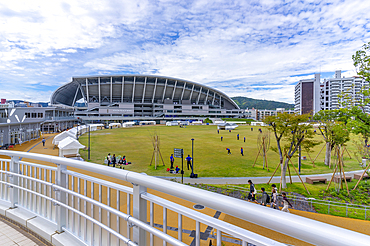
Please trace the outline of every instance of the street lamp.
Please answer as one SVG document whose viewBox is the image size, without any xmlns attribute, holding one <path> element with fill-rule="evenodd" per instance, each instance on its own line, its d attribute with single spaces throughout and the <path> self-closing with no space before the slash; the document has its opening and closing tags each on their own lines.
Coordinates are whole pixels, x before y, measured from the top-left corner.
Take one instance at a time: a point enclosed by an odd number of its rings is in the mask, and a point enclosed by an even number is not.
<svg viewBox="0 0 370 246">
<path fill-rule="evenodd" d="M 194 144 L 194 140 L 192 137 L 191 142 L 192 140 L 192 167 L 191 165 L 192 171 L 190 177 L 192 177 L 193 179 L 194 175 L 193 168 L 194 164 L 193 149 Z"/>
<path fill-rule="evenodd" d="M 90 125 L 88 125 L 89 129 L 88 140 L 88 160 L 90 160 Z"/>
</svg>

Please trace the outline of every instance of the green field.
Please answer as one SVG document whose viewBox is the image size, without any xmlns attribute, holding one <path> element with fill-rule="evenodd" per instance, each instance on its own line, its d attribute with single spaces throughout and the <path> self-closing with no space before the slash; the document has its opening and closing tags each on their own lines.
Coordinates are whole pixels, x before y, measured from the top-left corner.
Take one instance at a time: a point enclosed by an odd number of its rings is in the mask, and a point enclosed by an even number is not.
<svg viewBox="0 0 370 246">
<path fill-rule="evenodd" d="M 91 161 L 96 163 L 103 164 L 104 160 L 108 153 L 119 155 L 125 155 L 132 164 L 125 167 L 126 170 L 138 172 L 144 172 L 149 175 L 160 176 L 172 176 L 166 170 L 170 165 L 169 158 L 174 148 L 183 148 L 186 156 L 191 153 L 191 138 L 194 138 L 194 172 L 201 177 L 235 177 L 258 176 L 270 176 L 278 164 L 279 160 L 279 155 L 270 149 L 267 156 L 270 170 L 262 169 L 262 157 L 258 158 L 256 166 L 252 167 L 258 151 L 257 145 L 257 141 L 259 134 L 258 127 L 254 127 L 254 131 L 251 131 L 251 127 L 246 125 L 240 126 L 231 132 L 225 131 L 221 131 L 217 135 L 217 127 L 212 125 L 206 126 L 187 126 L 186 128 L 162 126 L 140 126 L 129 128 L 109 129 L 93 132 L 91 134 Z M 302 149 L 302 156 L 307 156 L 307 160 L 302 161 L 302 167 L 301 174 L 328 173 L 333 171 L 324 165 L 324 149 L 315 162 L 316 167 L 314 169 L 305 151 Z M 161 162 L 156 169 L 149 165 L 152 157 L 153 150 L 152 139 L 156 133 L 160 139 L 160 149 L 166 165 L 164 167 Z M 361 169 L 353 153 L 354 147 L 351 141 L 347 147 L 353 159 L 350 159 L 347 153 L 344 156 L 345 171 L 356 170 Z M 316 157 L 324 143 L 320 143 L 310 154 L 312 158 Z M 86 146 L 88 142 L 88 133 L 80 137 L 80 142 Z M 87 161 L 87 150 L 81 150 L 81 156 Z M 181 158 L 175 158 L 175 164 L 181 168 Z M 187 170 L 186 165 L 184 160 L 185 176 L 189 176 L 191 171 Z M 271 146 L 275 146 L 276 142 L 271 132 Z M 240 156 L 240 147 L 244 147 L 244 156 Z M 232 155 L 227 155 L 226 147 L 231 149 Z M 293 161 L 297 168 L 298 159 L 293 157 Z M 240 134 L 240 141 L 236 140 L 236 134 Z M 317 140 L 322 140 L 322 136 L 316 135 Z M 223 136 L 223 142 L 219 141 L 221 136 Z M 244 137 L 246 137 L 246 143 L 242 142 Z M 295 175 L 294 170 L 291 169 L 292 175 Z M 276 174 L 280 175 L 280 168 Z M 264 133 L 267 128 L 263 128 Z"/>
</svg>

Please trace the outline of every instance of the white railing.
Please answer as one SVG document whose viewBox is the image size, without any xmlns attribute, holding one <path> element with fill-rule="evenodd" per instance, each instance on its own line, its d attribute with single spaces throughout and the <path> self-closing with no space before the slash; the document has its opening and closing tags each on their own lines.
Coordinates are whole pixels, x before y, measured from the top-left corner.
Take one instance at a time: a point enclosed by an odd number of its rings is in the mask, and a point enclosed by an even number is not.
<svg viewBox="0 0 370 246">
<path fill-rule="evenodd" d="M 65 231 L 87 245 L 156 245 L 160 244 L 185 245 L 200 245 L 208 241 L 203 241 L 202 235 L 208 234 L 206 239 L 215 238 L 218 246 L 231 241 L 243 245 L 283 245 L 283 244 L 189 208 L 183 205 L 184 201 L 189 204 L 198 203 L 215 210 L 282 233 L 300 240 L 319 245 L 368 245 L 370 237 L 362 234 L 294 215 L 281 212 L 233 198 L 149 176 L 142 174 L 91 163 L 64 158 L 23 152 L 0 150 L 0 155 L 6 155 L 12 159 L 0 159 L 0 199 L 9 202 L 12 208 L 18 207 L 29 211 L 55 224 L 59 231 Z M 93 176 L 101 177 L 101 175 L 133 183 L 131 187 L 107 181 Z M 73 168 L 83 170 L 91 176 L 70 170 Z M 180 199 L 167 200 L 168 194 Z M 191 233 L 193 239 L 188 236 L 184 237 L 185 233 Z M 20 157 L 26 159 L 33 162 L 20 161 Z M 208 233 L 200 233 L 207 226 Z M 208 232 L 210 227 L 213 235 Z"/>
</svg>

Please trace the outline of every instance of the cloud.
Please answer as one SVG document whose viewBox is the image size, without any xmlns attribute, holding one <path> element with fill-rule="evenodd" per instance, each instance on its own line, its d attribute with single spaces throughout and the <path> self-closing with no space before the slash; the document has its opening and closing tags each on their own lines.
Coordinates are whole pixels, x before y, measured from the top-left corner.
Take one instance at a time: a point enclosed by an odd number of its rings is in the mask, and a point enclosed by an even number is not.
<svg viewBox="0 0 370 246">
<path fill-rule="evenodd" d="M 361 47 L 364 42 L 370 41 L 369 22 L 370 2 L 358 0 L 331 1 L 327 0 L 281 1 L 276 0 L 250 1 L 144 1 L 48 1 L 10 1 L 0 4 L 0 67 L 0 84 L 11 82 L 24 86 L 25 94 L 31 80 L 35 91 L 38 84 L 41 91 L 47 85 L 46 91 L 53 91 L 63 82 L 69 82 L 71 77 L 98 74 L 122 74 L 126 73 L 162 75 L 191 80 L 214 87 L 232 96 L 236 95 L 257 98 L 266 98 L 288 102 L 294 102 L 294 85 L 300 79 L 313 76 L 317 72 L 333 72 L 337 70 L 344 70 L 343 76 L 350 76 L 355 74 L 351 58 L 352 54 Z"/>
</svg>

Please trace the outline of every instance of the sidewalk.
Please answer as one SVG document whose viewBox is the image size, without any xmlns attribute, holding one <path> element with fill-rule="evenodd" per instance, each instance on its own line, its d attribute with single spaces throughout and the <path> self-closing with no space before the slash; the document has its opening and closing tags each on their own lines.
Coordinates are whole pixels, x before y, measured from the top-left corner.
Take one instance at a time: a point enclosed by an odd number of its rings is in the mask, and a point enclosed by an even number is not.
<svg viewBox="0 0 370 246">
<path fill-rule="evenodd" d="M 184 177 L 184 183 L 197 184 L 195 183 L 202 184 L 247 184 L 248 180 L 252 180 L 254 184 L 266 184 L 271 177 L 212 177 L 196 178 Z M 327 173 L 325 174 L 300 175 L 304 183 L 306 181 L 306 177 L 324 177 L 330 180 L 333 173 Z M 177 174 L 173 176 L 161 176 L 156 178 L 160 178 L 170 180 L 176 180 L 177 182 L 181 182 L 181 174 Z M 353 178 L 356 173 L 362 174 L 364 170 L 353 171 L 345 172 L 346 177 L 349 176 Z M 275 176 L 269 183 L 280 183 L 280 176 Z M 296 183 L 301 181 L 298 176 L 292 176 L 292 182 Z M 286 176 L 287 183 L 289 180 L 289 176 Z"/>
</svg>

